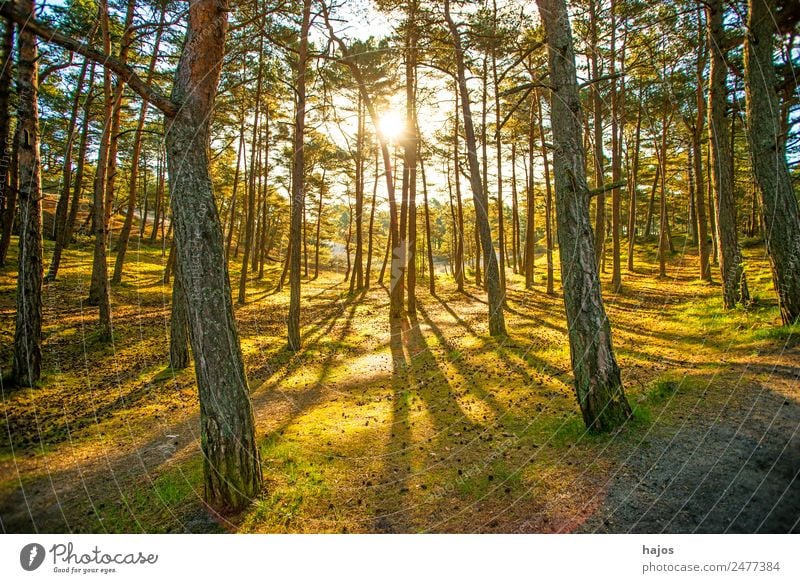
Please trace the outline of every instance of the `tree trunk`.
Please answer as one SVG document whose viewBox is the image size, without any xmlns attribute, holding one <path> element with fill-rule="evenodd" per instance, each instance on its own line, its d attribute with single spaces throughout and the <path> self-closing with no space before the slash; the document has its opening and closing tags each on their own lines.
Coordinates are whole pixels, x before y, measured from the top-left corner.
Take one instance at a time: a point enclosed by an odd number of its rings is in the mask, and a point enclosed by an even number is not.
<svg viewBox="0 0 800 583">
<path fill-rule="evenodd" d="M 12 83 L 14 28 L 14 21 L 3 19 L 4 26 L 0 58 L 2 65 L 0 72 L 0 215 L 5 228 L 6 218 L 10 213 L 13 217 L 13 210 L 16 204 L 16 196 L 10 187 L 10 155 L 8 151 L 10 128 L 10 98 Z M 10 242 L 11 230 L 7 233 L 3 227 L 0 243 L 0 267 L 5 265 L 6 253 Z"/>
<path fill-rule="evenodd" d="M 551 124 L 555 148 L 554 163 L 557 215 L 563 285 L 572 363 L 577 396 L 586 426 L 594 431 L 608 431 L 625 422 L 632 414 L 625 396 L 612 346 L 610 324 L 605 312 L 601 295 L 589 210 L 589 195 L 585 177 L 584 152 L 581 142 L 581 110 L 576 79 L 574 49 L 565 0 L 537 0 L 549 49 L 549 67 L 553 93 L 551 101 Z"/>
<path fill-rule="evenodd" d="M 245 209 L 245 243 L 241 266 L 237 303 L 241 305 L 246 302 L 246 290 L 248 269 L 254 249 L 256 210 L 257 164 L 257 150 L 259 119 L 261 101 L 263 77 L 263 39 L 259 40 L 259 57 L 255 101 L 255 107 L 251 148 L 250 173 L 248 184 L 248 194 Z M 264 18 L 262 14 L 262 26 Z"/>
<path fill-rule="evenodd" d="M 78 212 L 80 205 L 80 198 L 82 193 L 86 156 L 88 150 L 89 136 L 89 132 L 91 121 L 91 112 L 94 99 L 94 90 L 89 90 L 83 107 L 84 109 L 80 142 L 78 150 L 77 162 L 72 195 L 69 212 L 64 235 L 64 241 L 63 248 L 65 249 L 70 245 Z M 88 85 L 91 89 L 94 85 L 95 69 L 95 63 L 92 63 L 91 68 L 90 79 Z"/>
<path fill-rule="evenodd" d="M 111 339 L 111 325 L 110 302 L 107 267 L 107 227 L 105 207 L 107 198 L 105 191 L 108 184 L 106 175 L 108 167 L 113 119 L 113 111 L 114 105 L 111 86 L 111 72 L 107 67 L 104 71 L 104 124 L 99 149 L 97 166 L 94 183 L 94 196 L 93 217 L 95 237 L 92 274 L 88 304 L 98 306 L 99 312 L 99 324 L 98 335 L 103 342 Z M 110 41 L 108 9 L 107 0 L 102 0 L 100 18 L 105 54 L 110 54 Z"/>
<path fill-rule="evenodd" d="M 708 229 L 704 189 L 703 162 L 701 140 L 705 123 L 705 94 L 704 90 L 705 68 L 707 53 L 705 49 L 704 30 L 702 19 L 703 11 L 699 8 L 697 13 L 698 27 L 698 54 L 696 70 L 696 90 L 697 118 L 692 133 L 692 145 L 695 169 L 696 207 L 698 242 L 698 250 L 700 266 L 700 274 L 703 281 L 711 282 L 711 271 L 709 261 Z M 714 221 L 712 212 L 712 222 Z"/>
<path fill-rule="evenodd" d="M 355 290 L 360 290 L 364 288 L 363 273 L 363 218 L 365 182 L 364 178 L 365 164 L 364 158 L 365 126 L 365 116 L 362 98 L 359 93 L 357 104 L 357 116 L 356 159 L 355 187 L 356 191 L 355 224 L 356 245 L 354 263 L 354 268 L 351 280 L 350 289 L 351 293 Z"/>
<path fill-rule="evenodd" d="M 598 80 L 591 87 L 593 110 L 593 137 L 594 147 L 593 151 L 594 185 L 596 189 L 601 189 L 596 197 L 595 227 L 594 229 L 596 261 L 599 266 L 603 260 L 606 234 L 605 217 L 605 194 L 602 189 L 604 185 L 604 158 L 602 117 L 603 109 L 603 102 L 600 90 L 600 84 Z M 589 6 L 590 14 L 590 33 L 591 41 L 590 54 L 591 76 L 593 80 L 600 77 L 599 66 L 598 25 L 597 4 L 598 0 L 590 0 Z"/>
<path fill-rule="evenodd" d="M 526 210 L 526 220 L 525 258 L 524 265 L 525 285 L 526 289 L 533 289 L 535 269 L 535 210 L 534 171 L 535 151 L 536 111 L 535 104 L 539 104 L 539 115 L 540 113 L 540 96 L 538 91 L 532 94 L 529 119 L 528 146 L 530 160 L 526 186 L 527 197 Z M 544 149 L 544 140 L 541 141 Z M 546 160 L 546 151 L 544 151 L 545 158 Z"/>
<path fill-rule="evenodd" d="M 639 152 L 641 141 L 641 127 L 643 112 L 643 92 L 639 93 L 637 119 L 634 140 L 633 160 L 631 166 L 631 175 L 629 181 L 629 204 L 628 227 L 628 247 L 627 268 L 629 272 L 634 272 L 634 251 L 637 227 L 636 226 L 639 170 Z"/>
<path fill-rule="evenodd" d="M 378 152 L 376 148 L 375 157 L 375 174 L 373 184 L 373 190 L 368 231 L 368 245 L 364 284 L 365 288 L 369 288 L 371 281 L 372 260 L 374 240 L 374 224 L 376 204 L 379 169 Z M 321 205 L 320 207 L 320 215 L 321 213 Z"/>
<path fill-rule="evenodd" d="M 714 191 L 719 261 L 723 292 L 723 304 L 726 309 L 732 309 L 739 302 L 746 304 L 750 301 L 746 294 L 746 286 L 741 285 L 744 274 L 737 234 L 737 220 L 732 169 L 732 153 L 730 141 L 727 114 L 727 73 L 726 54 L 722 48 L 726 42 L 723 24 L 723 0 L 707 0 L 707 23 L 709 52 L 711 56 L 708 101 L 710 158 L 712 185 Z"/>
<path fill-rule="evenodd" d="M 777 30 L 775 20 L 776 4 L 774 0 L 749 0 L 748 33 L 745 37 L 745 89 L 749 140 L 755 177 L 759 188 L 765 240 L 770 260 L 774 285 L 777 292 L 782 320 L 787 325 L 800 318 L 800 214 L 787 163 L 781 135 L 781 119 L 775 87 L 776 83 L 773 59 L 773 49 Z"/>
<path fill-rule="evenodd" d="M 493 0 L 493 33 L 491 54 L 492 58 L 492 71 L 494 95 L 495 117 L 495 136 L 497 192 L 498 232 L 499 264 L 500 284 L 502 297 L 505 297 L 506 281 L 506 241 L 504 223 L 503 187 L 502 160 L 502 138 L 500 128 L 502 119 L 501 117 L 500 98 L 496 51 L 497 47 L 497 7 L 496 0 Z M 488 182 L 484 181 L 484 186 L 488 191 Z"/>
<path fill-rule="evenodd" d="M 552 215 L 553 201 L 549 160 L 544 132 L 541 102 L 541 95 L 537 94 L 537 109 L 541 148 L 544 168 L 545 188 L 546 195 L 545 206 L 546 253 L 547 259 L 547 294 L 554 295 L 554 268 L 553 259 L 554 241 L 552 233 Z"/>
<path fill-rule="evenodd" d="M 201 424 L 201 443 L 203 447 L 206 499 L 217 508 L 241 509 L 260 492 L 262 479 L 252 408 L 233 309 L 221 227 L 215 204 L 208 159 L 209 127 L 223 57 L 227 25 L 228 4 L 223 0 L 197 0 L 189 5 L 187 37 L 173 84 L 172 101 L 181 104 L 173 116 L 168 117 L 165 137 L 171 192 L 172 213 L 181 282 L 186 294 L 190 337 L 200 398 Z"/>
<path fill-rule="evenodd" d="M 126 216 L 118 238 L 117 247 L 117 254 L 114 271 L 111 281 L 112 284 L 119 284 L 121 281 L 124 263 L 130 237 L 135 210 L 138 188 L 137 182 L 142 142 L 142 133 L 146 119 L 148 103 L 143 99 L 140 109 L 139 117 L 135 131 L 131 157 L 131 163 Z M 151 83 L 157 61 L 166 12 L 166 3 L 161 10 L 159 25 L 156 32 L 153 51 L 148 68 L 146 83 Z M 155 233 L 157 223 L 157 219 L 154 223 L 153 233 Z"/>
<path fill-rule="evenodd" d="M 296 352 L 301 346 L 300 324 L 301 262 L 301 231 L 305 185 L 304 142 L 306 107 L 306 81 L 310 19 L 311 0 L 304 0 L 298 62 L 298 69 L 296 87 L 296 104 L 293 151 L 291 211 L 289 268 L 290 290 L 290 300 L 288 316 L 288 348 Z"/>
<path fill-rule="evenodd" d="M 506 334 L 503 307 L 504 299 L 497 259 L 493 245 L 488 214 L 488 199 L 481 176 L 469 97 L 460 33 L 450 14 L 450 0 L 444 0 L 445 17 L 451 34 L 455 55 L 468 155 L 468 159 L 475 212 L 486 271 L 486 280 L 488 291 L 489 319 L 489 331 L 492 336 L 502 336 Z"/>
<path fill-rule="evenodd" d="M 321 238 L 321 228 L 323 208 L 323 201 L 325 189 L 325 181 L 326 171 L 323 169 L 322 177 L 320 182 L 319 203 L 318 202 L 317 216 L 315 250 L 315 268 L 314 279 L 317 279 L 319 275 L 319 261 Z M 368 257 L 367 270 L 367 286 L 369 281 L 370 264 L 369 260 L 371 257 L 371 237 L 370 239 L 370 257 Z M 374 216 L 375 192 L 373 194 L 373 214 L 370 223 L 370 234 L 372 229 L 372 221 Z"/>
<path fill-rule="evenodd" d="M 426 245 L 429 270 L 429 291 L 431 295 L 436 295 L 435 284 L 435 275 L 433 253 L 431 239 L 431 226 L 429 205 L 428 198 L 428 190 L 424 162 L 423 158 L 419 156 L 424 202 Z"/>
<path fill-rule="evenodd" d="M 75 92 L 69 121 L 62 172 L 61 190 L 57 204 L 54 222 L 54 248 L 45 281 L 54 281 L 56 278 L 65 241 L 65 236 L 67 229 L 68 211 L 72 180 L 72 171 L 73 149 L 82 92 L 88 69 L 88 59 L 84 59 Z M 89 87 L 90 93 L 93 88 Z"/>
<path fill-rule="evenodd" d="M 19 203 L 20 234 L 19 239 L 19 266 L 16 295 L 16 314 L 12 376 L 15 384 L 32 387 L 40 380 L 42 355 L 41 351 L 42 329 L 42 285 L 43 269 L 42 246 L 42 224 L 38 105 L 38 60 L 36 39 L 33 33 L 21 29 L 18 41 L 18 70 L 17 85 L 19 98 L 17 121 L 20 129 L 18 133 Z M 29 14 L 33 16 L 35 9 L 33 0 L 28 0 L 21 7 Z"/>
<path fill-rule="evenodd" d="M 188 367 L 190 358 L 189 355 L 189 336 L 187 310 L 187 302 L 180 275 L 177 273 L 173 284 L 170 327 L 170 336 L 169 359 L 170 367 L 174 370 L 182 370 Z"/>
<path fill-rule="evenodd" d="M 240 175 L 244 145 L 245 112 L 241 111 L 241 117 L 237 153 L 237 159 L 235 171 L 229 213 L 229 226 L 226 241 L 226 261 L 229 261 L 236 215 L 237 193 Z"/>
<path fill-rule="evenodd" d="M 465 267 L 464 254 L 464 225 L 463 206 L 461 194 L 460 169 L 459 114 L 459 103 L 458 84 L 455 82 L 454 93 L 454 122 L 453 139 L 454 141 L 453 152 L 455 196 L 457 213 L 454 266 L 453 271 L 457 286 L 459 293 L 464 291 L 465 276 L 464 271 Z M 480 268 L 479 264 L 476 267 L 479 274 Z"/>
<path fill-rule="evenodd" d="M 620 118 L 624 113 L 624 102 L 623 95 L 624 89 L 618 91 L 616 76 L 616 32 L 617 28 L 616 15 L 617 5 L 615 0 L 611 0 L 611 47 L 610 51 L 611 101 L 612 170 L 612 184 L 620 183 L 622 169 L 621 166 L 622 148 L 620 132 Z M 617 185 L 612 191 L 612 273 L 611 286 L 614 291 L 619 291 L 621 284 L 620 229 L 621 229 L 620 220 L 621 208 L 620 189 Z M 622 50 L 624 63 L 624 46 Z"/>
</svg>

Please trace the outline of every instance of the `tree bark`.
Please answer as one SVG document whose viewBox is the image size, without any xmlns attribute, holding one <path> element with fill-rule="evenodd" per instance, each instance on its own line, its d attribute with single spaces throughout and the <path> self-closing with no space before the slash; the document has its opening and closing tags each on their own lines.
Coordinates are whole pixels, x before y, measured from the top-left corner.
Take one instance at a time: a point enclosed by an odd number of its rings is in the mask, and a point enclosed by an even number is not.
<svg viewBox="0 0 800 583">
<path fill-rule="evenodd" d="M 306 107 L 306 75 L 307 69 L 311 0 L 304 0 L 298 62 L 298 69 L 296 87 L 296 105 L 293 150 L 290 240 L 289 260 L 290 300 L 288 318 L 288 348 L 296 352 L 301 346 L 300 326 L 301 260 L 301 236 L 303 205 L 305 186 L 305 171 L 304 142 Z"/>
<path fill-rule="evenodd" d="M 727 72 L 726 55 L 723 46 L 726 41 L 723 25 L 723 0 L 708 0 L 706 5 L 707 15 L 708 44 L 710 55 L 710 76 L 708 97 L 709 135 L 711 175 L 715 199 L 716 224 L 719 262 L 723 293 L 723 304 L 726 309 L 732 309 L 740 302 L 746 305 L 749 301 L 746 285 L 741 285 L 744 274 L 737 233 L 737 219 L 732 168 L 732 156 L 727 115 Z"/>
<path fill-rule="evenodd" d="M 0 59 L 1 66 L 0 73 L 0 216 L 2 220 L 2 233 L 0 241 L 0 267 L 4 266 L 7 252 L 10 242 L 14 212 L 16 205 L 16 193 L 11 187 L 11 154 L 8 150 L 10 130 L 10 98 L 12 83 L 14 24 L 12 20 L 4 18 L 4 26 Z M 15 146 L 11 145 L 14 151 Z"/>
<path fill-rule="evenodd" d="M 197 0 L 190 4 L 187 36 L 173 85 L 172 101 L 181 104 L 174 116 L 168 116 L 165 138 L 171 190 L 172 213 L 179 269 L 177 274 L 186 293 L 190 337 L 200 398 L 201 424 L 201 443 L 203 447 L 206 499 L 217 508 L 241 509 L 260 491 L 262 478 L 252 410 L 232 303 L 221 227 L 215 204 L 208 159 L 209 127 L 223 57 L 227 25 L 228 4 L 223 0 Z"/>
<path fill-rule="evenodd" d="M 189 336 L 187 310 L 187 302 L 180 275 L 176 274 L 173 286 L 171 310 L 169 359 L 170 367 L 174 370 L 182 370 L 188 367 L 190 359 L 189 352 Z M 176 264 L 177 269 L 181 267 Z"/>
<path fill-rule="evenodd" d="M 42 302 L 42 284 L 43 270 L 42 247 L 42 221 L 38 106 L 38 59 L 36 39 L 33 33 L 21 29 L 18 40 L 18 108 L 17 121 L 19 128 L 18 136 L 19 206 L 20 233 L 19 240 L 19 266 L 16 295 L 16 316 L 12 376 L 15 383 L 24 386 L 34 386 L 41 378 Z M 21 7 L 30 15 L 34 15 L 34 0 L 26 0 Z"/>
<path fill-rule="evenodd" d="M 594 431 L 608 431 L 625 422 L 632 415 L 620 379 L 620 373 L 612 347 L 610 324 L 605 312 L 602 299 L 589 212 L 589 196 L 585 173 L 584 151 L 581 142 L 581 108 L 578 92 L 572 36 L 564 0 L 537 0 L 549 49 L 549 67 L 553 93 L 551 101 L 551 124 L 555 149 L 554 162 L 556 201 L 563 288 L 569 334 L 571 356 L 577 396 L 586 426 Z"/>
<path fill-rule="evenodd" d="M 745 66 L 745 87 L 748 135 L 755 177 L 759 188 L 765 240 L 770 260 L 774 285 L 777 292 L 782 320 L 787 325 L 800 318 L 800 214 L 787 163 L 781 131 L 782 124 L 778 99 L 775 89 L 776 81 L 773 60 L 773 48 L 777 31 L 774 19 L 776 4 L 774 0 L 749 0 L 748 29 L 744 44 Z"/>
<path fill-rule="evenodd" d="M 488 214 L 488 198 L 481 175 L 472 117 L 460 34 L 456 25 L 451 16 L 449 0 L 445 0 L 444 9 L 454 48 L 467 148 L 471 184 L 476 215 L 476 222 L 486 268 L 486 282 L 488 290 L 489 318 L 489 331 L 492 336 L 502 336 L 506 334 L 503 308 L 503 293 L 497 259 L 493 245 Z"/>
<path fill-rule="evenodd" d="M 111 72 L 107 67 L 104 71 L 103 91 L 104 101 L 104 122 L 99 149 L 97 167 L 94 182 L 93 220 L 95 236 L 92 273 L 88 304 L 98 306 L 99 314 L 98 336 L 103 342 L 111 339 L 111 320 L 109 286 L 107 268 L 107 225 L 105 208 L 106 202 L 107 175 L 113 120 L 113 112 L 114 104 L 111 85 Z M 103 38 L 104 51 L 109 55 L 111 47 L 107 0 L 101 0 L 100 9 L 100 19 Z"/>
<path fill-rule="evenodd" d="M 70 193 L 71 195 L 73 149 L 83 86 L 85 81 L 88 68 L 88 59 L 84 59 L 76 88 L 69 120 L 62 173 L 62 179 L 61 190 L 57 204 L 54 222 L 55 226 L 54 233 L 54 248 L 45 281 L 55 281 L 57 274 L 66 236 Z M 89 93 L 93 89 L 89 86 Z"/>
<path fill-rule="evenodd" d="M 112 285 L 121 283 L 124 264 L 133 223 L 138 191 L 138 174 L 142 143 L 142 133 L 146 119 L 148 105 L 147 101 L 142 100 L 133 142 L 131 157 L 131 162 L 126 215 L 117 242 L 117 254 L 114 270 L 111 281 Z M 146 83 L 151 83 L 157 61 L 166 12 L 166 4 L 162 7 L 154 44 L 153 53 L 150 60 L 146 79 Z M 154 234 L 158 223 L 155 219 L 153 230 Z"/>
</svg>

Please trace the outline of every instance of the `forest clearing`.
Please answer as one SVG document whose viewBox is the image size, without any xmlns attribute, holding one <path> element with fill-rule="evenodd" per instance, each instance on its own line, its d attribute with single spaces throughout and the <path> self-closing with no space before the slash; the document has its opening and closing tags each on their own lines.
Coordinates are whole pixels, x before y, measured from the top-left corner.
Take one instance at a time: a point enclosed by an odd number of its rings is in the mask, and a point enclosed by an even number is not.
<svg viewBox="0 0 800 583">
<path fill-rule="evenodd" d="M 330 1 L 212 0 L 0 0 L 0 504 L 0 529 L 14 533 L 800 533 L 800 75 L 800 9 L 774 0 L 683 0 L 655 5 L 637 0 Z M 35 545 L 21 568 L 34 568 Z"/>
</svg>

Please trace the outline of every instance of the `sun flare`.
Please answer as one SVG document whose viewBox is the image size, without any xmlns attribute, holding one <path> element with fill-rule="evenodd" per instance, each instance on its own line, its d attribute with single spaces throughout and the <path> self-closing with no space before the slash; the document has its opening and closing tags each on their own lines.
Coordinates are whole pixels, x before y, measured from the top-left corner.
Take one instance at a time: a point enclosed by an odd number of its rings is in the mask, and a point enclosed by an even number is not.
<svg viewBox="0 0 800 583">
<path fill-rule="evenodd" d="M 403 133 L 405 126 L 405 121 L 401 115 L 398 112 L 389 110 L 383 113 L 380 118 L 379 127 L 381 134 L 390 140 L 398 137 Z"/>
</svg>

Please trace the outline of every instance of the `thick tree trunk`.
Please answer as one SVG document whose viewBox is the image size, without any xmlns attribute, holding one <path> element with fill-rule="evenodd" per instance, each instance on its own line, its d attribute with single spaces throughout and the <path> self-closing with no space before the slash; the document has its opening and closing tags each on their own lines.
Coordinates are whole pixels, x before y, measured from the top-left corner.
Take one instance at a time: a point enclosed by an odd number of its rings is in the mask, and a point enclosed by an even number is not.
<svg viewBox="0 0 800 583">
<path fill-rule="evenodd" d="M 477 224 L 486 272 L 486 283 L 488 290 L 489 320 L 489 331 L 492 336 L 501 336 L 506 334 L 503 307 L 504 299 L 497 259 L 492 240 L 488 212 L 488 199 L 481 176 L 469 97 L 460 33 L 450 14 L 449 0 L 445 0 L 445 16 L 450 31 L 455 54 L 467 149 L 471 184 Z"/>
<path fill-rule="evenodd" d="M 0 213 L 4 228 L 6 215 L 12 210 L 16 203 L 16 196 L 12 192 L 10 186 L 10 154 L 8 150 L 10 129 L 10 98 L 12 83 L 14 28 L 14 21 L 3 19 L 3 27 L 2 47 L 0 46 L 0 85 Z M 11 231 L 7 232 L 3 227 L 0 242 L 0 267 L 4 266 L 6 254 L 10 240 Z"/>
<path fill-rule="evenodd" d="M 739 301 L 746 305 L 749 301 L 746 285 L 742 285 L 742 279 L 744 275 L 737 233 L 737 219 L 732 168 L 732 156 L 727 115 L 727 72 L 726 55 L 723 47 L 726 41 L 723 25 L 723 0 L 707 0 L 707 11 L 708 46 L 711 58 L 708 100 L 710 158 L 712 185 L 715 196 L 716 223 L 719 261 L 723 292 L 723 303 L 726 309 L 732 309 Z"/>
<path fill-rule="evenodd" d="M 201 441 L 204 457 L 206 499 L 217 508 L 241 509 L 261 490 L 262 477 L 252 409 L 232 303 L 221 227 L 215 204 L 208 159 L 209 127 L 224 52 L 228 5 L 224 0 L 197 0 L 190 4 L 187 36 L 173 86 L 172 101 L 180 104 L 174 116 L 168 117 L 165 139 L 171 190 L 172 213 L 181 284 L 186 292 L 190 337 L 200 398 L 201 424 Z"/>
<path fill-rule="evenodd" d="M 558 232 L 561 255 L 561 268 L 573 371 L 577 396 L 586 426 L 591 430 L 602 431 L 610 430 L 625 422 L 632 415 L 620 379 L 620 373 L 612 347 L 610 324 L 605 312 L 601 295 L 589 210 L 589 195 L 585 177 L 584 152 L 581 142 L 581 110 L 576 77 L 574 50 L 565 0 L 537 0 L 549 49 L 550 80 L 553 86 L 551 104 L 551 124 L 555 149 L 554 163 Z"/>
<path fill-rule="evenodd" d="M 775 21 L 776 5 L 775 0 L 749 0 L 748 33 L 745 37 L 745 83 L 748 135 L 755 177 L 759 188 L 765 240 L 772 269 L 773 281 L 777 292 L 782 320 L 786 325 L 800 318 L 800 213 L 786 159 L 781 132 L 782 122 L 775 89 L 776 83 L 773 59 L 773 49 L 777 30 Z"/>
<path fill-rule="evenodd" d="M 17 385 L 32 386 L 40 380 L 42 355 L 41 351 L 42 329 L 42 286 L 43 270 L 42 247 L 42 224 L 38 106 L 38 59 L 35 35 L 23 29 L 19 34 L 18 45 L 18 121 L 19 215 L 20 225 L 19 248 L 19 266 L 16 295 L 16 323 L 15 327 L 12 378 Z M 34 15 L 34 0 L 27 0 L 21 7 L 29 14 Z"/>
</svg>

